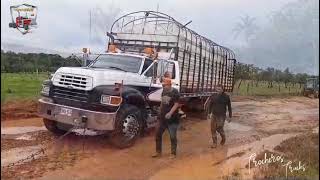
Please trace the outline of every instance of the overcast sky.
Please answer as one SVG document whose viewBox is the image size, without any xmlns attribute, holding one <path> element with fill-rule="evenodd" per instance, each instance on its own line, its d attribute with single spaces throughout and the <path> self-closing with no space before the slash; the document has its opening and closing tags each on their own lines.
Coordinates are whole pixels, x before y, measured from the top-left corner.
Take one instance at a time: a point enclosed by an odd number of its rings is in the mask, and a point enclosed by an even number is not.
<svg viewBox="0 0 320 180">
<path fill-rule="evenodd" d="M 100 43 L 89 42 L 89 10 L 100 8 L 105 14 L 112 14 L 119 9 L 120 11 L 117 15 L 117 17 L 129 12 L 143 10 L 156 10 L 159 3 L 159 11 L 166 13 L 182 23 L 186 23 L 192 19 L 192 23 L 187 26 L 204 36 L 205 36 L 217 43 L 229 47 L 239 46 L 242 42 L 233 38 L 232 30 L 236 23 L 239 22 L 239 17 L 247 14 L 252 17 L 256 17 L 256 24 L 262 27 L 268 22 L 268 17 L 272 12 L 277 11 L 283 6 L 294 0 L 194 0 L 192 1 L 182 0 L 102 0 L 27 0 L 1 0 L 1 44 L 4 45 L 8 43 L 13 44 L 23 44 L 23 45 L 71 53 L 80 52 L 82 47 L 93 47 L 95 52 L 100 52 L 105 49 L 107 40 L 103 33 L 110 30 L 106 29 L 100 35 L 94 31 L 92 36 L 100 37 Z M 20 34 L 16 29 L 9 28 L 8 24 L 11 20 L 10 10 L 9 6 L 14 5 L 21 4 L 26 3 L 38 6 L 38 28 L 31 33 L 24 35 Z M 110 17 L 106 19 L 106 27 L 111 22 Z M 246 60 L 239 60 L 244 62 Z"/>
<path fill-rule="evenodd" d="M 98 7 L 107 12 L 111 9 L 120 9 L 120 15 L 128 12 L 142 10 L 156 10 L 159 3 L 159 11 L 169 14 L 179 21 L 185 23 L 191 20 L 190 28 L 222 45 L 238 44 L 239 42 L 235 41 L 231 33 L 235 23 L 239 21 L 239 17 L 247 14 L 257 18 L 258 25 L 263 25 L 266 21 L 269 14 L 292 0 L 198 0 L 194 1 L 178 0 L 121 0 L 114 1 L 110 0 L 53 0 L 29 0 L 25 1 L 17 0 L 1 0 L 1 27 L 2 43 L 9 43 L 26 44 L 37 47 L 60 50 L 71 50 L 82 47 L 88 46 L 89 40 L 89 10 Z M 39 10 L 38 15 L 38 28 L 29 34 L 21 35 L 17 30 L 7 27 L 11 19 L 9 6 L 22 3 L 27 3 L 37 5 Z"/>
</svg>

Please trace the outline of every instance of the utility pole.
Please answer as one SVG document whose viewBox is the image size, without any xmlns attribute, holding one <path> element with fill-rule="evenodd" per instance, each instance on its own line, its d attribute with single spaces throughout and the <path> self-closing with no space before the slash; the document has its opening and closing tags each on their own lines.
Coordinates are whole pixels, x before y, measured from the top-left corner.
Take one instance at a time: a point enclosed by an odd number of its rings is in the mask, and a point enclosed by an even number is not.
<svg viewBox="0 0 320 180">
<path fill-rule="evenodd" d="M 313 65 L 318 66 L 320 65 L 316 63 L 319 63 L 318 59 L 319 55 L 319 47 L 317 47 L 317 44 L 316 39 L 320 37 L 314 37 L 313 38 L 312 42 L 313 48 L 314 60 L 315 64 Z M 316 36 L 318 28 L 319 18 L 318 13 L 314 11 L 313 14 L 314 16 L 312 20 L 312 27 L 315 32 L 313 33 L 314 35 L 312 36 Z M 314 75 L 319 75 L 319 71 L 318 73 L 316 67 L 314 70 Z M 317 7 L 319 4 L 318 5 L 316 1 L 315 2 L 314 7 Z M 319 36 L 319 32 L 318 35 Z"/>
<path fill-rule="evenodd" d="M 86 66 L 88 65 L 87 63 L 89 58 L 89 54 L 91 45 L 91 39 L 92 25 L 92 21 L 91 16 L 92 18 L 91 10 L 90 8 L 89 13 L 89 39 L 88 46 L 87 48 L 83 48 L 83 59 L 82 66 Z"/>
<path fill-rule="evenodd" d="M 89 11 L 89 45 L 91 45 L 91 27 L 92 25 L 91 20 L 92 22 L 91 17 L 91 8 Z"/>
</svg>

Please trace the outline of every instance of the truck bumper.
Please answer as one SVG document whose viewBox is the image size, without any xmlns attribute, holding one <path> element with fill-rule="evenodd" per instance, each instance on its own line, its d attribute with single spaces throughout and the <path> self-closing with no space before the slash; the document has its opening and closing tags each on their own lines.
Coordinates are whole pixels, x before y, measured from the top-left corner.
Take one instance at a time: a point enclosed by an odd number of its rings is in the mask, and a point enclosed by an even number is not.
<svg viewBox="0 0 320 180">
<path fill-rule="evenodd" d="M 115 120 L 117 112 L 108 113 L 102 112 L 92 111 L 78 108 L 56 104 L 51 102 L 46 98 L 41 98 L 43 99 L 39 99 L 39 107 L 38 112 L 40 117 L 46 118 L 52 120 L 62 123 L 72 125 L 77 127 L 84 118 L 86 120 L 85 127 L 90 129 L 99 130 L 114 130 L 115 124 Z"/>
</svg>

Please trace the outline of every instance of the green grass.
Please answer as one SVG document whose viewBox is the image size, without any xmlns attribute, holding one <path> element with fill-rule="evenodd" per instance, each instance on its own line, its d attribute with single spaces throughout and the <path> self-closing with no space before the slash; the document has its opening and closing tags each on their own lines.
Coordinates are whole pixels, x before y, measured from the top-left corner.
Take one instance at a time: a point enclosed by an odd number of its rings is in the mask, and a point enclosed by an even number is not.
<svg viewBox="0 0 320 180">
<path fill-rule="evenodd" d="M 272 88 L 268 88 L 268 84 L 264 82 L 259 82 L 257 87 L 254 81 L 253 85 L 252 82 L 248 80 L 244 81 L 244 79 L 241 83 L 239 90 L 238 88 L 239 80 L 235 85 L 234 89 L 234 93 L 235 95 L 248 96 L 284 96 L 297 95 L 302 91 L 302 87 L 300 88 L 299 84 L 295 84 L 293 87 L 291 83 L 287 85 L 287 88 L 285 88 L 285 84 L 283 83 L 278 83 L 274 82 Z M 280 87 L 280 92 L 279 89 L 279 85 Z"/>
<path fill-rule="evenodd" d="M 48 78 L 48 74 L 46 73 L 39 73 L 38 76 L 35 72 L 34 74 L 30 73 L 1 73 L 1 103 L 6 102 L 10 100 L 31 99 L 34 99 L 38 97 L 40 93 L 42 87 L 41 85 L 44 80 Z"/>
</svg>

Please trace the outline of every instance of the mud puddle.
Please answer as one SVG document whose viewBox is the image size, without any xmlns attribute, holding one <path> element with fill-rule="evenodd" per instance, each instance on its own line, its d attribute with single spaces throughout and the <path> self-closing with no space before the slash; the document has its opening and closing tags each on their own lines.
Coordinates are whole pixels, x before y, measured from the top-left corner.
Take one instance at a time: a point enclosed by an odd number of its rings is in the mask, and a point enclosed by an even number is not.
<svg viewBox="0 0 320 180">
<path fill-rule="evenodd" d="M 22 159 L 23 159 L 40 150 L 41 148 L 42 147 L 38 145 L 36 146 L 28 146 L 16 148 L 14 148 L 7 150 L 1 152 L 1 166 L 7 166 L 8 164 L 17 162 Z M 42 155 L 38 155 L 34 156 L 34 159 L 40 158 L 39 157 Z M 33 159 L 28 159 L 30 160 L 24 161 L 24 163 L 32 160 Z"/>
<path fill-rule="evenodd" d="M 229 130 L 244 131 L 249 131 L 253 129 L 253 127 L 249 126 L 234 122 L 229 122 L 231 123 L 226 123 L 225 126 L 226 129 Z"/>
<path fill-rule="evenodd" d="M 24 134 L 15 138 L 17 140 L 23 140 L 30 141 L 35 139 L 33 138 L 32 137 L 32 136 L 28 134 Z"/>
<path fill-rule="evenodd" d="M 267 149 L 273 150 L 274 147 L 278 145 L 283 141 L 287 139 L 296 135 L 297 134 L 278 134 L 263 138 L 259 141 L 255 141 L 244 145 L 231 148 L 218 146 L 218 148 L 204 154 L 200 154 L 196 156 L 179 161 L 174 162 L 168 167 L 162 169 L 149 178 L 151 180 L 174 179 L 184 179 L 188 180 L 199 179 L 225 179 L 236 172 L 237 176 L 243 179 L 251 179 L 251 175 L 246 167 L 249 161 L 249 157 L 253 154 L 257 154 Z"/>
<path fill-rule="evenodd" d="M 35 126 L 27 126 L 23 127 L 1 127 L 1 135 L 5 134 L 6 135 L 11 135 L 22 134 L 31 132 L 40 131 L 46 131 L 47 129 L 43 126 L 39 127 Z"/>
<path fill-rule="evenodd" d="M 312 131 L 314 133 L 319 133 L 319 126 L 315 127 Z"/>
</svg>

